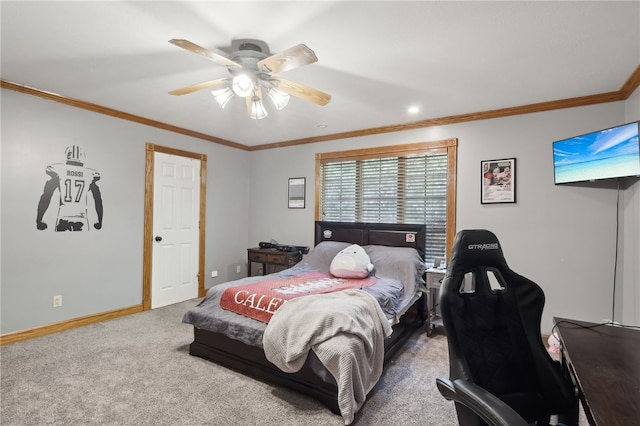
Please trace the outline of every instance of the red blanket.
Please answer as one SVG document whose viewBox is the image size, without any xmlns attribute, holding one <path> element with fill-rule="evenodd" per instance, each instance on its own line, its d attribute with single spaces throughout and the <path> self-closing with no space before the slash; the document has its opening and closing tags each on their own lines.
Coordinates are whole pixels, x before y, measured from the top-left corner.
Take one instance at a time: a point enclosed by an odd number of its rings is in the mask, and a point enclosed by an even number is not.
<svg viewBox="0 0 640 426">
<path fill-rule="evenodd" d="M 360 289 L 374 284 L 378 278 L 372 277 L 361 279 L 349 279 L 337 278 L 331 275 L 318 272 L 311 272 L 295 277 L 280 279 L 271 279 L 252 284 L 232 287 L 226 289 L 221 296 L 220 305 L 223 308 L 263 322 L 268 323 L 275 311 L 287 301 L 293 298 L 308 295 L 333 292 L 348 289 Z"/>
</svg>

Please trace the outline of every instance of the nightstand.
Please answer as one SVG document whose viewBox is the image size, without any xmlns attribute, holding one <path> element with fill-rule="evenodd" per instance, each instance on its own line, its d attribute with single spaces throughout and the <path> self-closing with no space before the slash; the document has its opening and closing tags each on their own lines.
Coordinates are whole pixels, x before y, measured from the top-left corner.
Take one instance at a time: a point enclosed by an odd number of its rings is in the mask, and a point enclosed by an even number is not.
<svg viewBox="0 0 640 426">
<path fill-rule="evenodd" d="M 427 332 L 429 336 L 436 326 L 441 326 L 443 325 L 440 313 L 438 300 L 439 296 L 439 291 L 445 275 L 446 271 L 445 269 L 430 268 L 426 272 L 426 292 L 425 290 L 426 296 L 427 314 L 428 328 Z"/>
<path fill-rule="evenodd" d="M 261 248 L 257 247 L 247 249 L 248 255 L 248 276 L 252 276 L 252 263 L 261 263 L 263 275 L 267 275 L 267 265 L 275 265 L 275 267 L 281 267 L 281 269 L 286 269 L 295 265 L 301 260 L 303 256 L 301 251 L 296 251 L 290 252 L 282 251 L 272 248 Z"/>
</svg>

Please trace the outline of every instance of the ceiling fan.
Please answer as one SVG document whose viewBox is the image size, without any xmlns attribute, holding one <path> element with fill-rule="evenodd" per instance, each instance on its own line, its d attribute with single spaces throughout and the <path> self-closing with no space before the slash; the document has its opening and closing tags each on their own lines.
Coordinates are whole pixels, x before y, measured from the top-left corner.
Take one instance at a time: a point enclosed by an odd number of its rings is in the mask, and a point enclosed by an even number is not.
<svg viewBox="0 0 640 426">
<path fill-rule="evenodd" d="M 249 117 L 260 120 L 268 115 L 262 101 L 264 92 L 271 99 L 278 110 L 283 109 L 287 104 L 291 95 L 322 106 L 326 105 L 331 100 L 331 95 L 310 87 L 284 79 L 275 75 L 279 73 L 317 62 L 316 54 L 304 44 L 300 44 L 270 56 L 266 43 L 252 39 L 234 40 L 231 47 L 232 53 L 228 55 L 221 51 L 210 50 L 184 39 L 171 39 L 170 43 L 189 51 L 203 56 L 215 63 L 227 67 L 231 76 L 195 84 L 171 91 L 168 94 L 180 96 L 204 89 L 213 89 L 212 93 L 222 109 L 234 95 L 245 98 Z"/>
</svg>

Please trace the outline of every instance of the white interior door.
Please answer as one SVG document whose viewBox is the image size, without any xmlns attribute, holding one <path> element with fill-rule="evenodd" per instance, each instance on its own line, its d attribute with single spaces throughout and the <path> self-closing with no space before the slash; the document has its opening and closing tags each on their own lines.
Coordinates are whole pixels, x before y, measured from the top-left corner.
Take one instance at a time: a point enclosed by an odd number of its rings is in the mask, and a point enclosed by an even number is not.
<svg viewBox="0 0 640 426">
<path fill-rule="evenodd" d="M 151 309 L 198 297 L 199 225 L 200 183 L 200 160 L 155 151 L 154 156 L 153 244 L 151 290 Z"/>
</svg>

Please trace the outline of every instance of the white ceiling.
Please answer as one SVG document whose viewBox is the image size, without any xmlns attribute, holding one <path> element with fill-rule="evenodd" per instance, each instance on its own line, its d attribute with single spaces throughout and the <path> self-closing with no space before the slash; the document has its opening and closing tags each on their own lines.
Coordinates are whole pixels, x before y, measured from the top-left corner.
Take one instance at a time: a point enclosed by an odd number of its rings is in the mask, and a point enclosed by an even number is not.
<svg viewBox="0 0 640 426">
<path fill-rule="evenodd" d="M 530 1 L 469 2 L 447 1 L 307 1 L 285 2 L 261 1 L 210 2 L 46 1 L 1 1 L 1 79 L 246 145 L 254 146 L 589 95 L 618 91 L 640 64 L 640 1 Z M 248 118 L 243 100 L 236 98 L 222 111 L 208 90 L 177 97 L 167 94 L 171 90 L 229 75 L 226 68 L 167 42 L 174 38 L 187 39 L 206 48 L 223 48 L 239 37 L 265 40 L 273 54 L 303 42 L 316 53 L 319 62 L 280 74 L 284 78 L 330 93 L 333 100 L 324 107 L 293 97 L 285 110 L 277 111 L 265 100 L 270 115 L 262 121 Z M 422 109 L 417 115 L 409 115 L 406 108 L 415 105 Z"/>
</svg>

